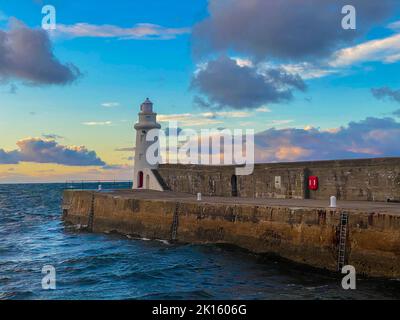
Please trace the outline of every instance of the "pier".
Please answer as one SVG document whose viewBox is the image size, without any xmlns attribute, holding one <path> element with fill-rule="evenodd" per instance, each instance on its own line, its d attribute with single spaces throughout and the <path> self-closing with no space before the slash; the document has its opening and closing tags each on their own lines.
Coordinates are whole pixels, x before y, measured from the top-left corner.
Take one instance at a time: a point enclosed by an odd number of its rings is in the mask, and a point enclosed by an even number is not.
<svg viewBox="0 0 400 320">
<path fill-rule="evenodd" d="M 194 194 L 167 191 L 141 190 L 105 190 L 101 191 L 77 190 L 64 190 L 63 217 L 66 222 L 85 227 L 92 232 L 116 232 L 138 238 L 162 239 L 184 243 L 221 243 L 233 245 L 258 254 L 273 254 L 298 263 L 327 270 L 337 271 L 340 251 L 344 249 L 343 263 L 353 265 L 358 274 L 377 277 L 400 278 L 400 204 L 396 203 L 361 201 L 338 201 L 336 208 L 329 208 L 329 200 L 301 199 L 279 199 L 234 197 L 203 196 L 199 202 Z M 344 239 L 341 239 L 341 216 L 344 212 L 349 214 Z"/>
<path fill-rule="evenodd" d="M 63 202 L 63 217 L 66 222 L 74 224 L 93 232 L 118 232 L 136 238 L 160 239 L 184 243 L 222 243 L 236 246 L 258 254 L 271 254 L 310 266 L 338 272 L 346 264 L 354 266 L 359 274 L 379 277 L 400 278 L 400 158 L 386 158 L 254 164 L 252 174 L 238 175 L 236 165 L 207 165 L 171 163 L 163 164 L 147 160 L 148 149 L 159 145 L 159 139 L 154 140 L 154 145 L 145 137 L 148 133 L 161 128 L 151 101 L 147 98 L 141 105 L 135 126 L 136 138 L 132 190 L 104 190 L 100 184 L 97 190 L 65 190 Z M 330 197 L 334 203 L 338 200 L 337 204 L 330 205 Z"/>
</svg>

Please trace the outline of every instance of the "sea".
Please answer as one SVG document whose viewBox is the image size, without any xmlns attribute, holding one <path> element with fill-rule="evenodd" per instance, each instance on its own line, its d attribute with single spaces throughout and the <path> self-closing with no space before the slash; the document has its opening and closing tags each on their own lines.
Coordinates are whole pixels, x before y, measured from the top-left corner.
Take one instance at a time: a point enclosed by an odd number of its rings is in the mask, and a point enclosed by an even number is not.
<svg viewBox="0 0 400 320">
<path fill-rule="evenodd" d="M 53 300 L 130 299 L 253 299 L 264 300 L 289 299 L 400 299 L 400 281 L 396 279 L 385 280 L 357 277 L 356 290 L 343 290 L 340 277 L 335 273 L 329 273 L 297 265 L 270 257 L 254 255 L 236 248 L 216 245 L 171 244 L 164 240 L 134 239 L 118 234 L 99 234 L 85 232 L 64 224 L 61 218 L 62 194 L 66 184 L 2 184 L 0 188 L 0 299 L 49 299 Z M 52 288 L 46 285 L 49 267 L 53 268 L 54 284 Z"/>
</svg>

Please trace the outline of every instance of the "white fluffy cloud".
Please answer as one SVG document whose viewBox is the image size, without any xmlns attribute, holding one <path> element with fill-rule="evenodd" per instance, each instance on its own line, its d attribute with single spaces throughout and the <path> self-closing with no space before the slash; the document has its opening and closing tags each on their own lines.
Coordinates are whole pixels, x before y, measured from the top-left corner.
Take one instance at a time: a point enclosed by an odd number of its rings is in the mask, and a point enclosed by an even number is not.
<svg viewBox="0 0 400 320">
<path fill-rule="evenodd" d="M 118 102 L 104 102 L 100 105 L 107 108 L 111 108 L 120 106 L 120 103 Z"/>
<path fill-rule="evenodd" d="M 387 63 L 392 63 L 400 61 L 400 34 L 394 34 L 394 35 L 381 39 L 372 40 L 350 47 L 339 50 L 333 55 L 333 59 L 329 63 L 329 65 L 336 68 L 340 67 L 344 67 L 355 64 L 364 62 L 375 61 Z"/>
<path fill-rule="evenodd" d="M 144 23 L 137 24 L 129 28 L 125 28 L 113 25 L 95 25 L 87 23 L 79 23 L 71 25 L 58 24 L 55 32 L 58 35 L 76 38 L 79 37 L 113 38 L 129 40 L 164 40 L 173 39 L 180 35 L 190 33 L 190 28 L 167 28 L 156 24 Z"/>
<path fill-rule="evenodd" d="M 110 121 L 89 121 L 81 123 L 86 126 L 108 126 L 112 124 L 112 122 Z"/>
</svg>

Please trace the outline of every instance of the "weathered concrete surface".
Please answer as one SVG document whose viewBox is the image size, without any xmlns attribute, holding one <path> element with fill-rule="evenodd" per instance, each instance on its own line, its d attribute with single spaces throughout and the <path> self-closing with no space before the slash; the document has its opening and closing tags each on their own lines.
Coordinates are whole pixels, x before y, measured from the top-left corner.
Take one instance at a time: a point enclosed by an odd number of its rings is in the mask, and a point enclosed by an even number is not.
<svg viewBox="0 0 400 320">
<path fill-rule="evenodd" d="M 296 262 L 324 269 L 333 270 L 337 269 L 338 231 L 340 211 L 345 210 L 350 213 L 347 243 L 347 263 L 355 266 L 358 273 L 381 277 L 400 278 L 400 205 L 374 202 L 339 202 L 339 208 L 335 209 L 327 208 L 325 202 L 310 200 L 305 201 L 299 200 L 205 197 L 199 203 L 192 195 L 169 192 L 160 193 L 155 191 L 124 191 L 111 192 L 65 191 L 63 203 L 65 221 L 76 224 L 87 225 L 95 232 L 106 232 L 115 231 L 132 236 L 171 240 L 174 218 L 177 214 L 177 240 L 182 242 L 197 243 L 225 243 L 232 244 L 256 253 L 273 253 Z"/>
<path fill-rule="evenodd" d="M 282 163 L 256 164 L 252 175 L 237 177 L 237 196 L 242 197 L 300 199 L 327 199 L 331 196 L 335 196 L 341 200 L 385 201 L 389 200 L 400 201 L 400 158 L 376 158 L 374 159 L 338 160 L 330 161 L 317 161 Z M 166 164 L 159 167 L 158 171 L 167 185 L 172 191 L 196 194 L 198 192 L 208 195 L 228 197 L 232 195 L 232 178 L 235 173 L 235 166 L 217 166 L 183 165 Z M 308 190 L 307 184 L 309 176 L 317 176 L 319 180 L 319 190 Z M 275 181 L 277 176 L 281 182 L 278 186 Z"/>
</svg>

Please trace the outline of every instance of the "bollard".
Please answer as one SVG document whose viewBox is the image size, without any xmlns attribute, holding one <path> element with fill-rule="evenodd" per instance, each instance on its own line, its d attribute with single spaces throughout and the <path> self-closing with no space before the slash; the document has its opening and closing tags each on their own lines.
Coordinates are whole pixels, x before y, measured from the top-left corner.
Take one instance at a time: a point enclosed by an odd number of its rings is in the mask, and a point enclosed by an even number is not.
<svg viewBox="0 0 400 320">
<path fill-rule="evenodd" d="M 202 197 L 201 193 L 197 193 L 197 201 L 201 201 Z"/>
<path fill-rule="evenodd" d="M 332 208 L 336 208 L 337 206 L 337 200 L 335 196 L 331 196 L 330 199 L 330 207 Z"/>
<path fill-rule="evenodd" d="M 100 183 L 98 186 L 98 191 L 101 191 L 102 189 L 102 185 Z"/>
</svg>

